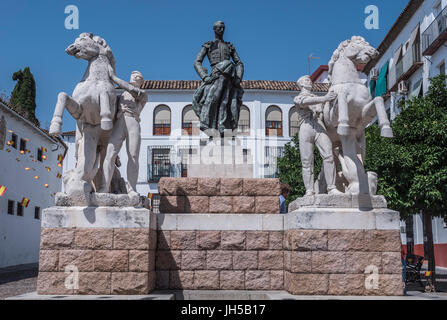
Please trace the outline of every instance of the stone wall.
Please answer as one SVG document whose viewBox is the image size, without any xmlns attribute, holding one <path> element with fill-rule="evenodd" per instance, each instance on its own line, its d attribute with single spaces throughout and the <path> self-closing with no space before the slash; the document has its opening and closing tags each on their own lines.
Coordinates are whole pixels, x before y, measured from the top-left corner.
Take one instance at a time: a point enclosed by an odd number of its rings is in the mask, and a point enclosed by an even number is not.
<svg viewBox="0 0 447 320">
<path fill-rule="evenodd" d="M 158 235 L 158 247 L 156 257 L 156 288 L 161 289 L 180 289 L 241 290 L 284 290 L 283 247 L 283 231 L 230 231 L 174 230 L 172 231 L 160 231 Z"/>
<path fill-rule="evenodd" d="M 160 205 L 159 209 L 161 213 L 253 213 L 279 213 L 279 204 L 280 186 L 279 179 L 252 179 L 230 178 L 161 178 L 158 185 L 160 197 Z"/>
</svg>

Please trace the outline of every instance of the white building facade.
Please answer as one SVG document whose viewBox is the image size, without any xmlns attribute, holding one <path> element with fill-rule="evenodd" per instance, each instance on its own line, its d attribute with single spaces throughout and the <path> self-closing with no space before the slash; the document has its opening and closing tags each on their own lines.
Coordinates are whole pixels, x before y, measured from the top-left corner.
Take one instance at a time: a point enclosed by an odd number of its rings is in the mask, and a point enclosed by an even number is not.
<svg viewBox="0 0 447 320">
<path fill-rule="evenodd" d="M 370 75 L 368 81 L 371 90 L 377 96 L 383 96 L 390 119 L 393 120 L 400 111 L 398 106 L 400 101 L 415 96 L 424 95 L 428 90 L 431 78 L 446 72 L 445 65 L 447 58 L 447 47 L 445 43 L 447 39 L 447 0 L 411 0 L 393 25 L 384 39 L 377 49 L 380 56 L 365 66 L 364 72 Z M 447 227 L 445 221 L 439 218 L 434 218 L 432 222 L 435 250 L 435 259 L 438 266 L 447 267 Z M 415 250 L 416 254 L 423 255 L 423 227 L 420 214 L 413 217 L 413 229 Z M 402 236 L 403 244 L 406 244 L 406 225 L 402 222 Z M 374 75 L 373 69 L 377 70 Z"/>
<path fill-rule="evenodd" d="M 26 264 L 37 263 L 39 255 L 41 220 L 41 213 L 44 208 L 54 205 L 54 194 L 60 190 L 61 182 L 62 166 L 58 164 L 65 153 L 66 148 L 61 141 L 51 137 L 44 131 L 11 109 L 7 104 L 0 101 L 0 118 L 2 122 L 0 136 L 0 147 L 0 164 L 0 268 L 5 267 Z"/>
</svg>

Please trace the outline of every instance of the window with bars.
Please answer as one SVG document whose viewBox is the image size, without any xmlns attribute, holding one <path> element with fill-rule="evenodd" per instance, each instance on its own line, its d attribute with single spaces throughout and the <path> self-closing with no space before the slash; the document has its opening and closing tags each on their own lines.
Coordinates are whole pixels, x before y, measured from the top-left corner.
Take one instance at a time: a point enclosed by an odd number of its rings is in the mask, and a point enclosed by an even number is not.
<svg viewBox="0 0 447 320">
<path fill-rule="evenodd" d="M 11 136 L 11 147 L 15 148 L 16 150 L 17 148 L 17 140 L 18 138 L 16 134 L 14 133 L 12 133 Z"/>
<path fill-rule="evenodd" d="M 23 216 L 23 211 L 24 209 L 21 203 L 17 202 L 17 216 Z"/>
<path fill-rule="evenodd" d="M 171 130 L 171 126 L 170 121 L 164 120 L 162 121 L 157 122 L 159 123 L 154 123 L 153 131 L 153 135 L 170 135 Z"/>
<path fill-rule="evenodd" d="M 161 177 L 171 177 L 171 163 L 170 158 L 171 148 L 153 148 L 152 151 L 152 157 L 151 162 L 150 175 L 149 180 L 152 182 L 158 182 Z"/>
<path fill-rule="evenodd" d="M 239 120 L 238 122 L 237 133 L 241 135 L 248 135 L 250 132 L 250 125 L 249 120 Z"/>
<path fill-rule="evenodd" d="M 42 162 L 42 157 L 43 151 L 42 153 L 42 148 L 38 148 L 37 153 L 37 160 L 41 162 Z"/>
<path fill-rule="evenodd" d="M 7 213 L 10 215 L 14 215 L 14 201 L 12 200 L 8 200 L 8 208 Z"/>
<path fill-rule="evenodd" d="M 34 212 L 34 218 L 36 219 L 40 219 L 40 207 L 37 207 L 36 205 Z"/>
<path fill-rule="evenodd" d="M 20 139 L 20 145 L 19 150 L 25 152 L 26 150 L 26 140 L 22 139 Z"/>
<path fill-rule="evenodd" d="M 279 171 L 277 167 L 277 159 L 283 157 L 284 153 L 284 147 L 279 147 L 275 146 L 275 147 L 266 146 L 265 149 L 264 170 L 264 178 L 277 178 L 279 175 Z"/>
</svg>

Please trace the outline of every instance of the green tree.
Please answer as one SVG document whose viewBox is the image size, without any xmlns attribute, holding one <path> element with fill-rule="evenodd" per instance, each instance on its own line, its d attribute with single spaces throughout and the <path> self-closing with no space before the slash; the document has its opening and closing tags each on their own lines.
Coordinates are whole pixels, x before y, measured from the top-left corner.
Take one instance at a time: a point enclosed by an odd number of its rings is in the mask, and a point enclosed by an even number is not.
<svg viewBox="0 0 447 320">
<path fill-rule="evenodd" d="M 280 181 L 291 186 L 291 191 L 286 201 L 286 205 L 297 198 L 302 197 L 305 193 L 305 189 L 302 176 L 302 170 L 299 147 L 299 139 L 297 133 L 288 144 L 285 145 L 284 153 L 282 157 L 277 160 L 277 165 L 279 172 L 279 177 Z M 322 166 L 322 160 L 316 147 L 314 153 L 315 164 L 314 165 L 314 177 L 317 178 Z"/>
<path fill-rule="evenodd" d="M 422 97 L 413 97 L 400 104 L 401 112 L 392 123 L 394 139 L 382 139 L 379 134 L 379 128 L 375 125 L 367 128 L 367 140 L 366 169 L 377 172 L 379 177 L 378 193 L 386 197 L 389 207 L 398 211 L 403 219 L 415 214 L 423 213 L 424 235 L 427 239 L 424 243 L 424 255 L 428 258 L 429 268 L 432 273 L 432 282 L 435 286 L 435 265 L 431 217 L 446 217 L 447 209 L 447 93 L 446 78 L 443 74 L 431 79 L 430 87 L 426 95 Z"/>
<path fill-rule="evenodd" d="M 21 114 L 29 120 L 39 126 L 39 122 L 35 115 L 36 104 L 35 100 L 36 94 L 36 87 L 34 78 L 28 66 L 22 70 L 17 71 L 13 74 L 12 79 L 17 82 L 11 94 L 10 104 L 17 112 Z"/>
</svg>

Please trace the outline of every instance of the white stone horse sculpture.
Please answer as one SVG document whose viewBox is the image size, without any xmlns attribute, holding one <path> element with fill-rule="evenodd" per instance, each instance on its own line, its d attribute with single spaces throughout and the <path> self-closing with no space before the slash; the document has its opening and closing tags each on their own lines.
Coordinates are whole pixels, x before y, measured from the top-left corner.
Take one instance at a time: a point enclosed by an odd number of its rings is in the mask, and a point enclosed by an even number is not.
<svg viewBox="0 0 447 320">
<path fill-rule="evenodd" d="M 370 91 L 360 78 L 356 65 L 364 65 L 377 56 L 378 52 L 363 38 L 359 36 L 354 36 L 349 40 L 343 41 L 334 52 L 329 64 L 329 80 L 330 84 L 329 91 L 337 93 L 336 101 L 327 103 L 324 108 L 324 120 L 329 136 L 332 140 L 334 151 L 334 157 L 342 169 L 343 174 L 342 178 L 346 187 L 344 192 L 354 194 L 364 194 L 373 193 L 374 186 L 368 187 L 368 178 L 363 165 L 366 144 L 365 137 L 365 128 L 377 115 L 379 124 L 381 128 L 381 135 L 385 137 L 392 137 L 393 135 L 387 115 L 382 97 L 371 98 Z M 336 184 L 339 189 L 342 184 L 340 181 Z"/>
<path fill-rule="evenodd" d="M 64 51 L 78 59 L 88 60 L 88 66 L 81 81 L 76 86 L 71 97 L 64 92 L 59 93 L 49 132 L 52 136 L 61 134 L 63 113 L 65 109 L 77 120 L 76 135 L 76 168 L 64 177 L 65 191 L 68 195 L 79 196 L 83 193 L 89 193 L 93 191 L 93 183 L 96 190 L 100 189 L 104 181 L 101 168 L 111 132 L 116 111 L 116 92 L 114 82 L 127 91 L 139 90 L 130 85 L 115 76 L 115 61 L 112 51 L 104 39 L 91 33 L 83 33 Z"/>
</svg>

